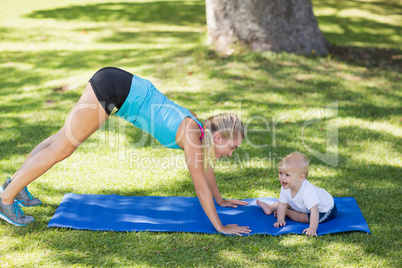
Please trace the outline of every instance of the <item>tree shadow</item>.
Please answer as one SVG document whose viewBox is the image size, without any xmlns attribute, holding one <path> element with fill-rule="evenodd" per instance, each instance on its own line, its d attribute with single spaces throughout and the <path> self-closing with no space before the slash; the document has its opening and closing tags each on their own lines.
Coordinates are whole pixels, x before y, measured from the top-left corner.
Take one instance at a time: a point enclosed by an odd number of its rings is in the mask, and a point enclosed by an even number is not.
<svg viewBox="0 0 402 268">
<path fill-rule="evenodd" d="M 402 52 L 397 40 L 401 34 L 401 30 L 400 26 L 377 17 L 383 17 L 400 14 L 402 7 L 397 1 L 383 1 L 365 2 L 353 0 L 351 1 L 336 1 L 332 0 L 323 2 L 324 1 L 313 1 L 313 6 L 318 10 L 331 10 L 331 15 L 316 15 L 319 25 L 328 26 L 329 30 L 322 30 L 325 36 L 332 44 L 329 48 L 330 53 L 335 59 L 359 66 L 363 66 L 368 68 L 379 67 L 400 72 L 402 64 Z M 347 12 L 355 14 L 357 16 L 342 15 L 342 12 Z M 354 43 L 361 43 L 361 46 L 351 45 Z"/>
<path fill-rule="evenodd" d="M 377 67 L 395 71 L 400 72 L 402 68 L 402 51 L 399 49 L 382 48 L 374 47 L 368 47 L 344 46 L 340 46 L 332 45 L 329 50 L 331 54 L 337 59 L 353 65 L 362 66 L 369 68 Z"/>
<path fill-rule="evenodd" d="M 156 31 L 148 31 L 144 34 L 145 33 L 121 32 L 122 31 L 114 33 L 112 36 L 97 39 L 99 42 L 108 43 L 108 42 L 113 43 L 117 42 L 120 43 L 124 42 L 131 43 L 155 44 L 159 44 L 167 42 L 172 43 L 183 43 L 200 42 L 200 39 L 204 37 L 204 33 L 190 32 Z"/>
<path fill-rule="evenodd" d="M 168 52 L 161 54 L 157 48 L 137 51 L 125 50 L 118 50 L 99 58 L 98 51 L 84 52 L 55 52 L 50 55 L 46 52 L 38 53 L 28 53 L 7 52 L 10 57 L 20 57 L 28 59 L 36 70 L 45 66 L 50 69 L 67 70 L 73 67 L 75 71 L 86 70 L 93 66 L 119 65 L 120 60 L 124 60 L 126 66 L 159 66 L 157 71 L 149 69 L 153 77 L 163 80 L 167 76 L 186 76 L 187 66 L 183 65 L 182 61 L 191 59 L 192 64 L 196 63 L 202 68 L 208 69 L 209 79 L 222 81 L 225 86 L 206 96 L 204 92 L 194 92 L 175 90 L 173 94 L 167 93 L 168 97 L 179 104 L 188 108 L 199 114 L 210 114 L 211 107 L 218 107 L 237 108 L 237 103 L 241 103 L 244 110 L 250 108 L 249 117 L 261 116 L 271 121 L 281 111 L 282 115 L 286 115 L 286 111 L 292 110 L 296 105 L 281 102 L 274 98 L 266 98 L 267 94 L 282 95 L 289 99 L 298 100 L 309 99 L 308 103 L 303 104 L 304 108 L 312 108 L 335 101 L 339 102 L 338 111 L 339 117 L 350 117 L 366 119 L 385 119 L 392 115 L 399 115 L 401 110 L 396 106 L 381 106 L 371 102 L 371 96 L 355 90 L 341 79 L 333 80 L 333 68 L 323 68 L 310 59 L 290 67 L 283 65 L 278 66 L 278 62 L 260 55 L 251 60 L 246 56 L 239 56 L 218 59 L 210 58 L 210 51 L 195 49 L 172 49 Z M 12 112 L 18 106 L 18 111 L 26 113 L 33 112 L 38 112 L 42 109 L 59 113 L 67 112 L 79 98 L 84 84 L 76 90 L 65 92 L 56 92 L 47 86 L 35 97 L 20 97 L 11 103 L 4 102 L 0 105 L 3 111 L 7 113 Z M 54 122 L 50 121 L 42 121 L 36 125 L 25 124 L 23 120 L 13 116 L 5 115 L 6 119 L 13 123 L 11 128 L 21 134 L 16 135 L 16 140 L 24 143 L 19 152 L 31 148 L 56 130 Z M 5 96 L 15 93 L 25 94 L 20 85 L 33 85 L 37 83 L 41 84 L 48 79 L 57 79 L 56 73 L 44 78 L 42 73 L 28 72 L 22 72 L 18 69 L 13 67 L 3 67 L 0 77 L 4 78 L 4 88 L 0 91 L 0 95 Z M 262 73 L 259 77 L 249 77 L 247 73 L 239 74 L 233 74 L 230 65 L 235 63 L 246 64 L 254 71 Z M 394 91 L 372 87 L 368 89 L 374 95 L 381 95 L 391 99 L 401 99 Z M 133 128 L 127 128 L 128 139 L 130 143 L 134 143 L 143 137 L 141 131 Z M 58 103 L 66 100 L 72 105 L 67 109 L 60 105 L 46 106 L 47 101 Z M 315 75 L 320 79 L 313 77 L 302 79 L 298 78 L 300 72 Z M 366 78 L 371 79 L 377 77 L 377 73 L 365 73 Z M 166 62 L 177 62 L 177 69 L 172 69 Z M 284 85 L 271 81 L 271 76 Z M 145 146 L 151 146 L 151 139 L 147 140 Z M 8 152 L 3 158 L 14 153 Z M 33 130 L 39 135 L 31 135 Z M 234 103 L 226 105 L 227 100 Z M 321 89 L 317 96 L 317 88 Z M 10 128 L 4 127 L 4 131 Z M 153 56 L 159 54 L 158 58 Z"/>
<path fill-rule="evenodd" d="M 155 2 L 133 3 L 122 2 L 120 3 L 107 3 L 87 5 L 81 5 L 58 8 L 50 10 L 41 10 L 30 13 L 25 17 L 36 19 L 43 19 L 74 20 L 101 22 L 115 21 L 136 22 L 151 24 L 191 25 L 205 25 L 205 3 L 202 1 L 153 1 Z"/>
</svg>

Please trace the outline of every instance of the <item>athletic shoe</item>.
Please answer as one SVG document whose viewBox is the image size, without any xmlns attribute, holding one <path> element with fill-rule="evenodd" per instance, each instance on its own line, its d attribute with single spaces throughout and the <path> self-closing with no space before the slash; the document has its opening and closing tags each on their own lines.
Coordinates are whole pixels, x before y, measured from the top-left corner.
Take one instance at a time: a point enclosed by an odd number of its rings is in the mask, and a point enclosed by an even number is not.
<svg viewBox="0 0 402 268">
<path fill-rule="evenodd" d="M 5 205 L 2 203 L 2 199 L 0 197 L 0 218 L 3 219 L 9 223 L 18 226 L 24 226 L 34 221 L 34 217 L 24 215 L 24 214 L 20 206 L 19 206 L 17 201 L 10 205 Z"/>
<path fill-rule="evenodd" d="M 28 190 L 26 186 L 25 188 L 18 193 L 15 199 L 21 206 L 26 207 L 36 206 L 42 203 L 41 202 L 41 201 L 33 196 Z M 4 191 L 9 184 L 10 184 L 11 180 L 9 177 L 4 184 L 0 188 L 0 193 Z"/>
</svg>

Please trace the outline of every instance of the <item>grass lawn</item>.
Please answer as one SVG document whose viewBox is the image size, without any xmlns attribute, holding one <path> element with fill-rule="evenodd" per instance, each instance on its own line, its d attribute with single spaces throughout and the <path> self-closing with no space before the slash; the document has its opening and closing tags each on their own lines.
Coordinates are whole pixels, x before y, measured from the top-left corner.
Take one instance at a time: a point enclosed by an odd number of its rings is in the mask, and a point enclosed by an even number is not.
<svg viewBox="0 0 402 268">
<path fill-rule="evenodd" d="M 0 221 L 0 267 L 107 267 L 134 266 L 281 267 L 285 266 L 340 267 L 401 267 L 401 167 L 402 163 L 401 68 L 401 6 L 399 1 L 335 0 L 325 1 L 313 0 L 314 10 L 321 29 L 330 42 L 338 46 L 331 55 L 321 58 L 283 53 L 252 53 L 221 58 L 217 56 L 204 45 L 206 34 L 205 1 L 100 0 L 12 1 L 0 0 L 0 183 L 18 169 L 34 146 L 57 131 L 63 124 L 68 112 L 77 101 L 88 80 L 97 69 L 106 66 L 120 67 L 150 80 L 173 101 L 194 111 L 203 119 L 218 112 L 233 112 L 239 114 L 248 125 L 249 135 L 234 157 L 223 160 L 216 168 L 217 181 L 223 198 L 279 197 L 280 184 L 277 180 L 277 164 L 280 158 L 297 149 L 309 157 L 311 164 L 309 180 L 337 197 L 351 196 L 355 198 L 373 234 L 356 232 L 327 235 L 313 238 L 300 235 L 231 237 L 226 236 L 183 233 L 139 233 L 97 232 L 46 228 L 48 223 L 65 193 L 176 196 L 195 196 L 190 176 L 182 162 L 184 158 L 181 151 L 162 148 L 156 141 L 114 116 L 67 160 L 58 164 L 30 186 L 30 191 L 44 202 L 40 207 L 24 208 L 25 213 L 35 217 L 35 224 L 21 229 Z M 327 130 L 331 126 L 337 135 L 336 144 L 327 150 Z M 332 116 L 322 117 L 325 106 L 338 105 Z M 178 164 L 167 167 L 156 164 L 167 158 Z M 321 121 L 304 128 L 305 121 L 313 118 Z M 323 161 L 322 155 L 326 153 L 337 161 Z M 143 163 L 139 159 L 152 159 L 156 161 Z"/>
</svg>

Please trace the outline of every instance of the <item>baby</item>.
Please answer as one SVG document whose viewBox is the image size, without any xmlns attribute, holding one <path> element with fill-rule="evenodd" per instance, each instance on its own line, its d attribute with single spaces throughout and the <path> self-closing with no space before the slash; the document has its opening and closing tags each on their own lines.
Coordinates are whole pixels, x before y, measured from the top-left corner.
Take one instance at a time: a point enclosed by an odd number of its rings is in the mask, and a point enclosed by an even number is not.
<svg viewBox="0 0 402 268">
<path fill-rule="evenodd" d="M 333 198 L 327 191 L 312 184 L 306 179 L 308 175 L 309 163 L 305 155 L 299 152 L 293 152 L 284 158 L 279 165 L 279 180 L 282 184 L 279 200 L 280 201 L 270 205 L 257 200 L 257 204 L 262 208 L 265 214 L 269 215 L 276 211 L 277 222 L 273 223 L 276 228 L 282 227 L 286 225 L 285 216 L 289 217 L 291 220 L 304 223 L 310 223 L 309 227 L 302 232 L 309 236 L 317 236 L 317 232 L 318 224 L 332 219 L 337 213 L 337 208 Z"/>
</svg>

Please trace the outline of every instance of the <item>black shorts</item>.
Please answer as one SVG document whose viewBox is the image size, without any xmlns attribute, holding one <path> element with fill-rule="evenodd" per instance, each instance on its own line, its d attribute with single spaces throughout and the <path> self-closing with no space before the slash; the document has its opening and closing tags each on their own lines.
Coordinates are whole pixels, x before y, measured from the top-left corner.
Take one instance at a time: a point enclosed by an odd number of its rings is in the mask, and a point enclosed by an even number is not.
<svg viewBox="0 0 402 268">
<path fill-rule="evenodd" d="M 108 115 L 112 112 L 114 108 L 120 109 L 129 94 L 131 86 L 133 75 L 126 71 L 113 67 L 106 67 L 97 71 L 92 77 L 89 81 L 100 103 Z"/>
</svg>

